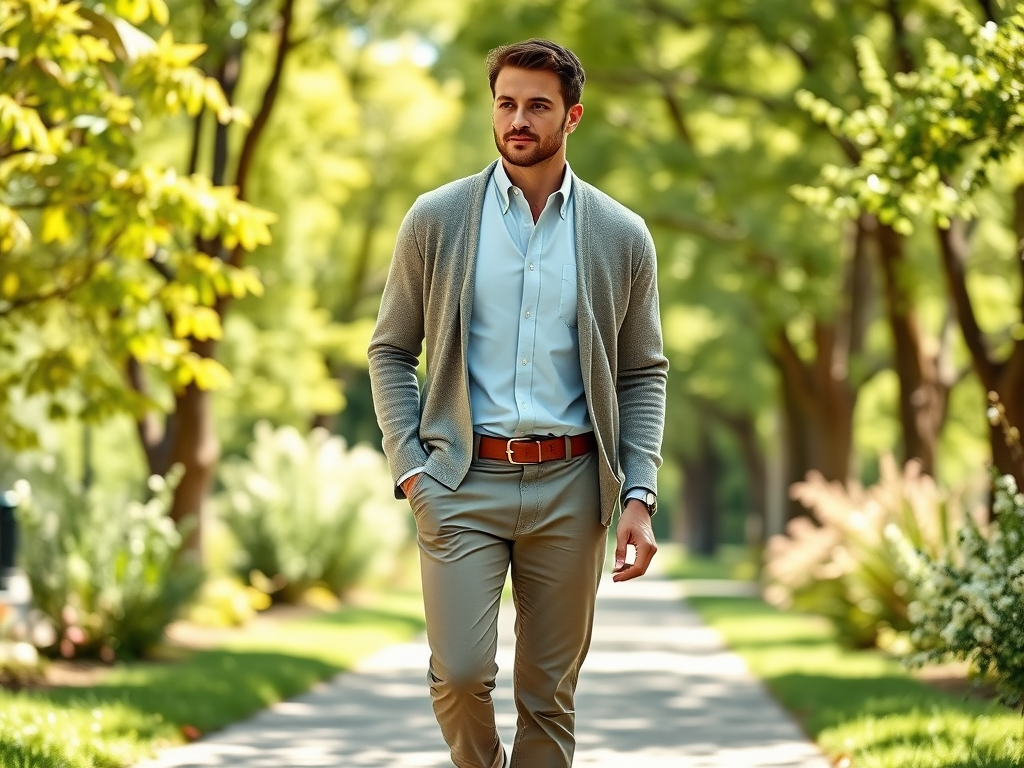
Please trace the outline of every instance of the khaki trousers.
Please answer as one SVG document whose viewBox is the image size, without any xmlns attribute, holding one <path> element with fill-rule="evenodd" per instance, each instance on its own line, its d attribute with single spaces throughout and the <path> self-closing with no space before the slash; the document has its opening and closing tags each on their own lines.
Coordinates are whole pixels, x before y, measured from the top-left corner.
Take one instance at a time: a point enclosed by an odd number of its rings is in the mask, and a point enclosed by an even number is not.
<svg viewBox="0 0 1024 768">
<path fill-rule="evenodd" d="M 428 640 L 431 652 L 428 677 L 434 711 L 456 768 L 502 768 L 506 756 L 496 729 L 491 692 L 495 686 L 498 609 L 502 591 L 510 566 L 516 612 L 516 648 L 513 676 L 518 723 L 510 764 L 513 768 L 570 768 L 574 751 L 574 695 L 579 672 L 590 643 L 595 600 L 605 555 L 606 529 L 600 523 L 597 453 L 593 452 L 573 459 L 521 466 L 498 461 L 475 460 L 463 484 L 454 492 L 425 474 L 416 481 L 410 499 L 417 525 Z"/>
</svg>

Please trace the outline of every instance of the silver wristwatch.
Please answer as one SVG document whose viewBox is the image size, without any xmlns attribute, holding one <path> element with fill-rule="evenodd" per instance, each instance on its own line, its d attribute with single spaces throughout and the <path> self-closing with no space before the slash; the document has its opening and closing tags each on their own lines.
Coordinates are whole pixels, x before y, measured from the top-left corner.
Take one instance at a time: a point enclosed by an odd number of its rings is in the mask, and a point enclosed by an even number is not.
<svg viewBox="0 0 1024 768">
<path fill-rule="evenodd" d="M 650 515 L 654 515 L 657 509 L 657 497 L 655 493 L 651 492 L 646 492 L 640 500 L 645 504 Z"/>
</svg>

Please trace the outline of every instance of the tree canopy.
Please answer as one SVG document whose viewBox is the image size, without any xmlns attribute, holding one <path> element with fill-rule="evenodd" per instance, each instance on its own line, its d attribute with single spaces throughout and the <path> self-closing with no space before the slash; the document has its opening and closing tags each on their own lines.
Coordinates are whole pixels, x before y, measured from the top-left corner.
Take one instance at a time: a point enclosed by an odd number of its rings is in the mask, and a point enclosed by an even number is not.
<svg viewBox="0 0 1024 768">
<path fill-rule="evenodd" d="M 142 401 L 127 384 L 130 361 L 151 369 L 170 390 L 194 383 L 206 389 L 224 385 L 229 375 L 223 367 L 192 352 L 190 338 L 217 338 L 224 332 L 213 307 L 219 296 L 243 296 L 263 291 L 256 272 L 211 259 L 196 248 L 196 238 L 222 238 L 233 247 L 250 251 L 269 242 L 272 215 L 238 199 L 234 191 L 197 174 L 185 175 L 140 155 L 137 140 L 147 122 L 180 112 L 214 111 L 223 123 L 246 119 L 230 106 L 219 86 L 192 65 L 203 47 L 177 43 L 166 30 L 155 39 L 131 22 L 167 23 L 167 7 L 160 1 L 118 4 L 122 15 L 107 15 L 80 5 L 49 0 L 4 0 L 0 5 L 0 350 L 0 433 L 6 442 L 26 448 L 37 438 L 22 409 L 45 406 L 47 417 L 97 421 L 119 411 L 137 413 L 155 404 Z"/>
</svg>

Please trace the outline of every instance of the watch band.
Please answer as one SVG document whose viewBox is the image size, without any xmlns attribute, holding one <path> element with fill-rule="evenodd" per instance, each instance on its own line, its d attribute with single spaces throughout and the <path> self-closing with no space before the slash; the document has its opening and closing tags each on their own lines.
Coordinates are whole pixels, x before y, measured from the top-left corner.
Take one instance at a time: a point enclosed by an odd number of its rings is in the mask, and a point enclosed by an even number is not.
<svg viewBox="0 0 1024 768">
<path fill-rule="evenodd" d="M 645 505 L 650 515 L 653 516 L 657 509 L 657 496 L 652 492 L 647 492 L 641 500 Z"/>
</svg>

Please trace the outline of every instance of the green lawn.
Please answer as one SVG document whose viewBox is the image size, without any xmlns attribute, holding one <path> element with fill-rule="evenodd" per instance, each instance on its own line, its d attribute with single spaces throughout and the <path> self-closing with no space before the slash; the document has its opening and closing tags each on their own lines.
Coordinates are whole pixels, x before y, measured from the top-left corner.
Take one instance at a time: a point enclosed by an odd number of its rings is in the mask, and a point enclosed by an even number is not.
<svg viewBox="0 0 1024 768">
<path fill-rule="evenodd" d="M 659 544 L 658 556 L 663 573 L 672 578 L 686 579 L 733 580 L 737 579 L 748 580 L 757 579 L 757 566 L 749 548 L 736 545 L 723 545 L 719 547 L 718 554 L 712 558 L 689 554 L 682 548 L 671 542 Z"/>
<path fill-rule="evenodd" d="M 838 645 L 827 622 L 816 617 L 780 612 L 755 599 L 737 598 L 691 598 L 691 602 L 709 624 L 718 629 L 730 644 L 832 759 L 849 755 L 851 768 L 1020 768 L 1024 763 L 1024 721 L 1020 713 L 994 703 L 981 702 L 939 692 L 912 678 L 898 662 L 880 653 L 848 651 Z"/>
<path fill-rule="evenodd" d="M 182 726 L 190 726 L 204 733 L 219 729 L 277 701 L 305 691 L 315 683 L 351 666 L 355 661 L 388 644 L 408 639 L 423 628 L 420 595 L 412 593 L 384 596 L 371 607 L 348 607 L 308 619 L 284 621 L 258 633 L 242 633 L 216 649 L 184 653 L 180 661 L 124 664 L 116 667 L 96 686 L 16 693 L 0 692 L 0 767 L 9 768 L 111 768 L 126 766 L 152 753 L 156 747 L 183 742 Z"/>
</svg>

